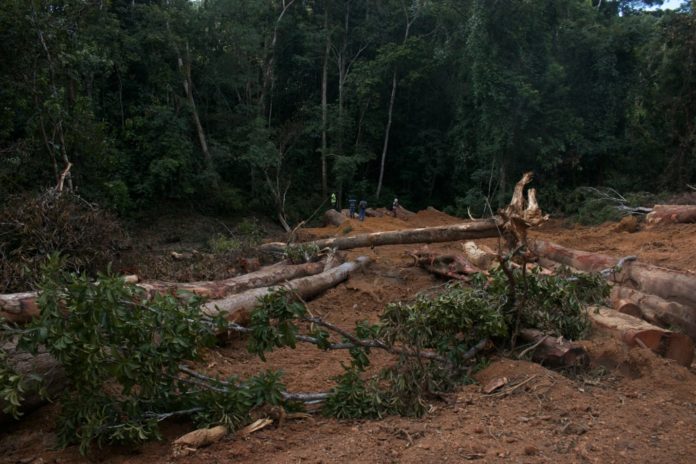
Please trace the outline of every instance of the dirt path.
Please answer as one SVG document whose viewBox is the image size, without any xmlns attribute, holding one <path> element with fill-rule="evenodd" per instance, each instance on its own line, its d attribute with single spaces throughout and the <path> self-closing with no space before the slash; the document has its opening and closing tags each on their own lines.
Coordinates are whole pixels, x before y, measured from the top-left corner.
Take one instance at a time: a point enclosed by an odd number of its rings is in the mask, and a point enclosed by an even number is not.
<svg viewBox="0 0 696 464">
<path fill-rule="evenodd" d="M 469 385 L 429 405 L 430 412 L 422 418 L 389 417 L 378 421 L 338 421 L 321 417 L 268 428 L 244 438 L 233 435 L 186 458 L 171 458 L 170 443 L 175 437 L 191 429 L 188 423 L 166 424 L 163 440 L 132 449 L 110 448 L 95 451 L 85 459 L 74 448 L 58 451 L 51 450 L 55 440 L 52 423 L 56 407 L 43 408 L 17 425 L 0 433 L 0 463 L 65 463 L 92 462 L 148 464 L 159 462 L 212 463 L 223 462 L 256 463 L 327 463 L 331 462 L 402 463 L 461 462 L 465 461 L 530 463 L 545 462 L 628 462 L 693 462 L 696 446 L 696 374 L 642 349 L 628 350 L 612 340 L 594 340 L 586 344 L 596 362 L 585 372 L 561 374 L 529 362 L 505 359 L 495 360 L 476 377 L 482 384 L 499 377 L 508 377 L 508 384 L 500 395 L 482 395 L 480 385 Z M 408 299 L 443 283 L 417 268 L 410 267 L 403 254 L 415 246 L 390 246 L 349 251 L 349 257 L 367 253 L 376 262 L 368 269 L 309 303 L 310 310 L 348 329 L 361 320 L 376 321 L 386 302 Z M 696 268 L 696 226 L 677 226 L 632 234 L 612 232 L 613 224 L 592 228 L 568 228 L 553 222 L 534 234 L 569 246 L 618 255 L 639 254 L 640 259 L 687 269 Z M 279 350 L 269 355 L 266 364 L 246 352 L 243 340 L 237 340 L 208 355 L 198 368 L 222 374 L 249 375 L 263 369 L 282 369 L 289 390 L 318 390 L 330 387 L 330 377 L 341 372 L 340 360 L 347 360 L 347 353 L 323 353 L 312 347 Z M 408 223 L 391 218 L 367 219 L 365 223 L 352 223 L 350 228 L 309 229 L 304 233 L 320 236 L 453 223 L 458 220 L 437 212 L 427 211 L 416 214 Z M 459 243 L 431 245 L 436 250 L 461 250 Z M 387 355 L 378 356 L 375 363 L 377 368 L 391 362 Z"/>
</svg>

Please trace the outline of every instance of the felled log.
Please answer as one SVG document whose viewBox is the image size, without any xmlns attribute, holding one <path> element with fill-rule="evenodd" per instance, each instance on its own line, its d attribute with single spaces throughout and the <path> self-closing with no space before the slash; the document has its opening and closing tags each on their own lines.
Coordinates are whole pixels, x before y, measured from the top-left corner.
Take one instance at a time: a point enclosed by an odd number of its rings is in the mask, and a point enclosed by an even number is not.
<svg viewBox="0 0 696 464">
<path fill-rule="evenodd" d="M 540 224 L 548 219 L 548 215 L 543 215 L 536 199 L 536 193 L 533 188 L 529 190 L 527 201 L 524 196 L 524 188 L 532 179 L 532 173 L 525 173 L 522 179 L 518 182 L 510 205 L 500 212 L 500 217 L 466 222 L 454 225 L 362 234 L 349 237 L 340 237 L 324 239 L 310 242 L 322 249 L 328 247 L 342 250 L 355 248 L 402 244 L 446 242 L 453 241 L 497 237 L 503 229 L 510 236 L 508 242 L 526 244 L 526 229 Z M 261 245 L 258 249 L 263 252 L 278 253 L 285 249 L 286 244 L 281 242 L 274 242 Z"/>
<path fill-rule="evenodd" d="M 690 366 L 694 357 L 694 343 L 687 335 L 666 330 L 629 315 L 620 313 L 610 308 L 599 306 L 592 306 L 587 309 L 587 313 L 595 329 L 622 341 L 630 347 L 638 346 L 648 348 L 658 355 L 671 359 L 684 366 Z"/>
<path fill-rule="evenodd" d="M 468 222 L 456 225 L 422 228 L 360 234 L 348 237 L 339 237 L 323 239 L 310 242 L 322 249 L 327 247 L 342 250 L 365 247 L 370 247 L 386 245 L 424 243 L 446 242 L 460 240 L 493 237 L 498 236 L 498 229 L 494 220 L 481 220 Z M 281 242 L 266 243 L 259 247 L 261 251 L 272 252 L 285 250 L 286 244 Z"/>
<path fill-rule="evenodd" d="M 366 216 L 371 217 L 384 217 L 385 213 L 382 211 L 378 209 L 370 208 L 366 208 L 365 212 Z"/>
<path fill-rule="evenodd" d="M 63 390 L 68 383 L 63 369 L 53 356 L 44 351 L 34 355 L 21 350 L 17 350 L 15 342 L 7 342 L 2 347 L 8 354 L 7 364 L 19 374 L 25 376 L 32 374 L 44 379 L 43 386 L 48 395 L 52 396 Z M 38 393 L 37 383 L 33 379 L 28 379 L 23 386 L 26 395 L 22 403 L 21 412 L 31 412 L 46 402 Z M 10 420 L 12 415 L 2 412 L 7 405 L 0 399 L 0 423 Z"/>
<path fill-rule="evenodd" d="M 532 329 L 521 329 L 519 335 L 521 339 L 535 346 L 532 356 L 533 361 L 552 367 L 564 367 L 583 366 L 589 364 L 589 355 L 583 346 L 576 342 L 572 342 L 561 337 L 555 337 L 547 335 L 538 330 Z"/>
<path fill-rule="evenodd" d="M 285 281 L 321 273 L 324 269 L 324 264 L 318 262 L 295 265 L 279 263 L 266 267 L 254 272 L 228 279 L 217 281 L 205 281 L 186 283 L 159 281 L 142 282 L 135 285 L 142 288 L 151 296 L 158 294 L 179 294 L 183 292 L 192 293 L 202 297 L 218 299 L 230 294 L 239 292 L 253 288 L 264 287 Z M 37 297 L 37 292 L 25 292 L 21 293 L 0 295 L 0 318 L 16 324 L 24 324 L 40 314 L 36 301 Z M 126 276 L 126 282 L 133 280 L 132 276 Z"/>
<path fill-rule="evenodd" d="M 333 209 L 328 209 L 324 214 L 324 220 L 326 225 L 339 226 L 350 219 L 340 212 Z"/>
<path fill-rule="evenodd" d="M 337 285 L 348 278 L 350 274 L 362 268 L 371 261 L 368 257 L 362 256 L 353 261 L 344 263 L 337 267 L 313 276 L 296 279 L 280 285 L 253 289 L 235 295 L 231 295 L 222 299 L 210 301 L 202 306 L 202 311 L 211 317 L 224 312 L 228 320 L 239 323 L 243 323 L 248 319 L 249 313 L 256 305 L 258 299 L 270 293 L 283 289 L 289 291 L 291 296 L 295 295 L 303 299 L 308 299 L 324 291 Z"/>
<path fill-rule="evenodd" d="M 416 264 L 428 271 L 444 278 L 468 281 L 468 276 L 480 272 L 480 269 L 472 265 L 465 256 L 453 254 L 442 254 L 431 252 L 426 249 L 407 254 L 414 260 L 414 264 Z"/>
<path fill-rule="evenodd" d="M 696 309 L 681 304 L 676 302 L 663 299 L 657 296 L 648 294 L 624 286 L 616 285 L 612 287 L 611 298 L 614 308 L 622 312 L 619 308 L 627 301 L 639 308 L 640 317 L 651 323 L 661 326 L 674 327 L 679 329 L 696 341 Z"/>
<path fill-rule="evenodd" d="M 555 243 L 538 239 L 533 239 L 528 242 L 528 247 L 533 253 L 539 257 L 551 260 L 580 271 L 587 272 L 598 272 L 616 266 L 618 262 L 616 258 L 606 255 L 567 248 Z"/>
<path fill-rule="evenodd" d="M 303 299 L 308 299 L 330 288 L 347 279 L 352 272 L 360 269 L 370 261 L 368 257 L 359 257 L 354 261 L 346 263 L 316 275 L 292 280 L 282 285 L 253 289 L 218 300 L 213 300 L 202 306 L 201 311 L 208 315 L 215 315 L 222 311 L 226 312 L 229 319 L 235 322 L 243 322 L 248 318 L 249 312 L 256 306 L 258 298 L 278 289 L 284 288 Z M 16 350 L 12 347 L 8 347 L 10 355 L 10 364 L 23 374 L 38 374 L 50 388 L 49 392 L 59 392 L 65 385 L 64 373 L 55 359 L 46 353 L 40 355 L 36 357 Z M 28 395 L 22 406 L 23 409 L 35 408 L 44 403 L 36 393 L 36 384 L 29 384 L 27 388 Z M 0 414 L 0 421 L 9 417 Z M 322 262 L 313 264 L 323 266 Z"/>
<path fill-rule="evenodd" d="M 619 312 L 623 314 L 627 314 L 634 317 L 641 319 L 645 319 L 641 309 L 638 305 L 629 300 L 625 299 L 620 299 L 613 302 L 613 308 Z"/>
<path fill-rule="evenodd" d="M 652 225 L 671 223 L 696 223 L 696 205 L 655 205 L 650 213 L 646 217 L 647 224 Z"/>
<path fill-rule="evenodd" d="M 691 272 L 667 268 L 639 262 L 626 262 L 621 265 L 619 271 L 608 273 L 608 279 L 612 282 L 638 290 L 644 293 L 656 295 L 664 299 L 675 301 L 684 305 L 696 307 L 696 274 Z M 529 241 L 529 247 L 536 255 L 556 261 L 581 271 L 588 272 L 596 272 L 617 266 L 620 260 L 610 256 L 570 249 L 548 241 L 538 240 Z"/>
<path fill-rule="evenodd" d="M 489 270 L 497 263 L 497 257 L 495 253 L 487 247 L 478 245 L 472 241 L 467 241 L 462 246 L 466 256 L 473 265 L 484 270 Z"/>
</svg>

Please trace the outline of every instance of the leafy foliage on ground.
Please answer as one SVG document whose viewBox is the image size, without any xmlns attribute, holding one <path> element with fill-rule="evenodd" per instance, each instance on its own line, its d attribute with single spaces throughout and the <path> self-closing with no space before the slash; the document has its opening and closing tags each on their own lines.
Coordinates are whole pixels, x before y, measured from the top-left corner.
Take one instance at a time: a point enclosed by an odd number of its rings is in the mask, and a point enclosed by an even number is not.
<svg viewBox="0 0 696 464">
<path fill-rule="evenodd" d="M 253 313 L 248 328 L 202 316 L 198 299 L 158 296 L 148 300 L 142 291 L 114 276 L 100 275 L 98 284 L 81 275 L 65 272 L 54 259 L 42 275 L 40 299 L 41 316 L 27 327 L 4 327 L 0 334 L 3 339 L 18 339 L 19 348 L 33 352 L 43 348 L 53 355 L 65 369 L 70 385 L 58 397 L 62 407 L 57 427 L 61 444 L 79 443 L 84 452 L 91 444 L 137 442 L 158 437 L 158 422 L 173 416 L 190 416 L 197 425 L 225 424 L 231 430 L 249 422 L 254 409 L 267 405 L 296 410 L 308 396 L 286 392 L 279 372 L 263 372 L 249 379 L 210 377 L 186 367 L 185 362 L 198 359 L 202 350 L 214 341 L 213 335 L 223 329 L 248 334 L 248 350 L 265 360 L 265 354 L 281 347 L 295 348 L 298 343 L 311 343 L 321 350 L 347 349 L 351 359 L 328 392 L 320 392 L 316 398 L 324 399 L 323 414 L 339 418 L 376 418 L 391 414 L 417 416 L 424 413 L 429 399 L 469 381 L 471 372 L 485 360 L 484 352 L 494 345 L 505 347 L 520 324 L 571 338 L 581 337 L 588 326 L 583 306 L 606 297 L 606 284 L 597 276 L 543 276 L 537 273 L 514 272 L 515 292 L 511 292 L 509 275 L 501 270 L 488 277 L 480 274 L 472 286 L 449 285 L 436 296 L 420 296 L 413 302 L 388 304 L 378 323 L 359 322 L 351 331 L 311 315 L 291 294 L 281 291 L 262 297 Z M 27 382 L 7 365 L 6 352 L 0 351 L 0 394 L 7 411 L 17 414 Z M 394 363 L 376 373 L 371 367 L 371 354 L 378 349 L 394 355 Z"/>
</svg>

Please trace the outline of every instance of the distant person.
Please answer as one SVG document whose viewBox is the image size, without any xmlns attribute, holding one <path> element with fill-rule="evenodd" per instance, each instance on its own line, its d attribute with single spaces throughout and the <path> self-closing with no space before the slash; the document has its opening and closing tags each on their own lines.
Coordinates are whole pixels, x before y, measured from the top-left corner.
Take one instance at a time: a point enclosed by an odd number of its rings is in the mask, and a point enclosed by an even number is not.
<svg viewBox="0 0 696 464">
<path fill-rule="evenodd" d="M 335 193 L 332 193 L 330 198 L 331 204 L 331 208 L 337 211 L 337 198 Z"/>
<path fill-rule="evenodd" d="M 367 206 L 367 201 L 363 199 L 359 203 L 359 220 L 363 222 L 365 218 L 365 214 Z"/>
<path fill-rule="evenodd" d="M 399 204 L 398 198 L 394 198 L 392 205 L 392 209 L 396 212 L 400 205 Z"/>
<path fill-rule="evenodd" d="M 352 219 L 356 218 L 355 217 L 357 201 L 355 197 L 351 195 L 348 200 L 349 206 L 349 217 Z"/>
</svg>

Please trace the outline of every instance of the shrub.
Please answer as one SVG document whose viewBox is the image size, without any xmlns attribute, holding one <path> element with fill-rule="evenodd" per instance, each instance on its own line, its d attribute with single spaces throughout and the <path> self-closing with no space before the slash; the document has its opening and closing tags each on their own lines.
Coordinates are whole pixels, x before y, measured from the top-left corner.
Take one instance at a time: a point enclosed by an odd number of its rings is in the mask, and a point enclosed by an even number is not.
<svg viewBox="0 0 696 464">
<path fill-rule="evenodd" d="M 93 274 L 106 268 L 107 264 L 126 241 L 126 235 L 115 216 L 73 194 L 65 193 L 58 195 L 52 190 L 37 196 L 19 196 L 11 198 L 0 211 L 0 292 L 17 292 L 35 288 L 34 277 L 51 253 L 59 253 L 64 257 L 63 264 L 66 270 Z"/>
</svg>

